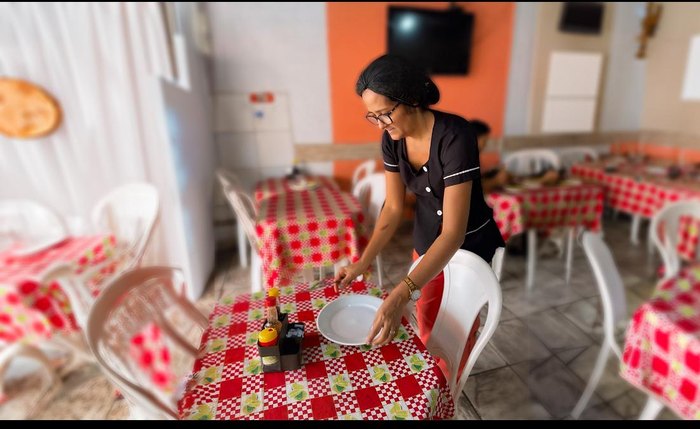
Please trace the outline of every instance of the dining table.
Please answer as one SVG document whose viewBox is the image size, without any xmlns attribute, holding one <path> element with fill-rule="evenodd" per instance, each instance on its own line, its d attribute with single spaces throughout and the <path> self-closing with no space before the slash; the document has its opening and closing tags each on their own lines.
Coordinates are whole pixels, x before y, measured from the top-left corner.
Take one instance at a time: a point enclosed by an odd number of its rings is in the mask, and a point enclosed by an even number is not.
<svg viewBox="0 0 700 429">
<path fill-rule="evenodd" d="M 493 210 L 494 219 L 505 241 L 516 235 L 526 232 L 528 241 L 526 287 L 529 291 L 533 286 L 536 267 L 536 244 L 538 232 L 549 232 L 558 228 L 569 228 L 573 232 L 575 228 L 585 228 L 592 231 L 600 231 L 602 226 L 603 192 L 600 186 L 584 183 L 574 180 L 564 180 L 556 184 L 529 187 L 521 185 L 504 187 L 503 189 L 486 194 L 486 202 Z M 571 247 L 573 236 L 570 232 L 569 241 Z M 567 280 L 571 274 L 567 272 Z"/>
<path fill-rule="evenodd" d="M 654 399 L 669 408 L 682 418 L 696 420 L 700 419 L 700 264 L 696 263 L 681 270 L 678 275 L 658 282 L 651 298 L 643 303 L 636 309 L 627 328 L 622 359 L 619 372 L 622 378 Z"/>
<path fill-rule="evenodd" d="M 304 270 L 319 267 L 329 267 L 343 259 L 353 262 L 357 261 L 368 242 L 368 236 L 371 232 L 360 202 L 352 195 L 340 189 L 331 178 L 321 176 L 301 182 L 296 179 L 287 177 L 266 179 L 257 184 L 254 192 L 257 208 L 255 231 L 262 264 L 263 283 L 267 289 L 275 285 L 287 285 L 292 283 L 296 274 Z"/>
<path fill-rule="evenodd" d="M 43 339 L 49 338 L 54 330 L 74 330 L 78 328 L 67 297 L 57 282 L 42 283 L 42 278 L 46 272 L 55 267 L 64 264 L 69 266 L 75 275 L 90 272 L 85 280 L 93 295 L 97 294 L 103 282 L 117 271 L 128 261 L 120 243 L 111 234 L 96 234 L 92 235 L 68 237 L 46 248 L 27 254 L 18 251 L 22 247 L 12 246 L 0 252 L 0 343 L 10 343 L 14 342 L 35 343 Z"/>
<path fill-rule="evenodd" d="M 384 346 L 346 346 L 329 340 L 319 332 L 316 322 L 318 315 L 325 306 L 343 294 L 369 295 L 383 298 L 387 293 L 369 281 L 356 281 L 339 293 L 333 287 L 332 278 L 319 283 L 298 283 L 280 288 L 279 307 L 291 323 L 304 323 L 304 335 L 301 344 L 301 367 L 292 370 L 264 372 L 258 345 L 258 335 L 263 323 L 265 292 L 225 295 L 219 300 L 209 318 L 209 325 L 201 337 L 200 357 L 196 359 L 184 393 L 178 404 L 180 419 L 234 420 L 374 420 L 447 419 L 454 415 L 454 403 L 446 380 L 436 362 L 405 318 L 392 341 Z"/>
</svg>

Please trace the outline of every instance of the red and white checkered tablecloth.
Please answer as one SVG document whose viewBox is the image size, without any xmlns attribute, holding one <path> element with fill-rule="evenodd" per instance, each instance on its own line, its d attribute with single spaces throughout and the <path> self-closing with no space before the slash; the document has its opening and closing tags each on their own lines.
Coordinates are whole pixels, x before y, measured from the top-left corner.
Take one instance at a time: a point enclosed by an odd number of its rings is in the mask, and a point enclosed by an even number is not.
<svg viewBox="0 0 700 429">
<path fill-rule="evenodd" d="M 658 285 L 651 300 L 644 303 L 636 310 L 628 327 L 620 371 L 620 375 L 630 383 L 657 398 L 685 419 L 700 419 L 700 264 L 682 270 L 677 277 L 662 281 Z"/>
<path fill-rule="evenodd" d="M 33 343 L 45 338 L 49 338 L 53 329 L 62 329 L 73 330 L 77 328 L 67 297 L 56 282 L 46 285 L 38 283 L 42 274 L 55 265 L 64 263 L 73 265 L 75 272 L 79 274 L 92 267 L 102 266 L 88 281 L 93 293 L 97 293 L 102 280 L 115 271 L 124 260 L 117 250 L 117 245 L 113 236 L 96 235 L 70 238 L 41 252 L 25 256 L 15 256 L 12 248 L 0 253 L 0 343 L 19 341 Z"/>
<path fill-rule="evenodd" d="M 312 291 L 305 285 L 282 287 L 280 297 L 281 311 L 289 314 L 289 322 L 303 322 L 305 326 L 302 354 L 302 367 L 294 371 L 263 373 L 256 341 L 263 316 L 264 293 L 221 298 L 210 317 L 210 324 L 202 339 L 202 347 L 207 349 L 206 355 L 196 361 L 188 388 L 179 403 L 180 417 L 186 419 L 304 420 L 339 419 L 443 419 L 453 417 L 454 406 L 446 380 L 434 359 L 405 320 L 391 344 L 378 348 L 343 346 L 330 342 L 318 333 L 315 321 L 320 309 L 338 296 L 329 280 Z M 350 287 L 352 293 L 385 296 L 381 289 L 369 283 L 357 282 Z"/>
<path fill-rule="evenodd" d="M 321 186 L 314 189 L 277 195 L 261 200 L 258 209 L 258 217 L 256 221 L 256 230 L 263 268 L 263 282 L 266 287 L 291 284 L 294 275 L 304 269 L 331 265 L 346 257 L 354 263 L 359 258 L 368 241 L 367 237 L 369 229 L 359 201 L 351 195 L 333 187 Z"/>
<path fill-rule="evenodd" d="M 316 189 L 320 187 L 326 187 L 340 191 L 339 186 L 332 177 L 322 176 L 304 176 L 304 182 L 300 182 L 287 178 L 269 178 L 261 181 L 255 186 L 254 197 L 257 204 L 264 199 L 274 196 L 294 192 L 298 192 L 307 190 L 302 186 L 296 188 L 295 183 L 298 187 L 300 183 L 305 183 L 309 185 L 309 190 Z"/>
<path fill-rule="evenodd" d="M 639 215 L 645 218 L 651 218 L 668 203 L 691 199 L 700 199 L 700 188 L 696 189 L 689 186 L 685 186 L 672 183 L 667 180 L 655 178 L 645 174 L 637 168 L 621 166 L 619 173 L 610 173 L 605 171 L 603 165 L 598 163 L 572 165 L 571 173 L 586 180 L 604 186 L 606 204 L 615 209 L 633 215 Z M 689 217 L 681 217 L 679 225 L 679 241 L 678 250 L 680 257 L 687 261 L 696 260 L 700 238 L 700 219 L 693 219 Z"/>
<path fill-rule="evenodd" d="M 601 187 L 590 185 L 561 185 L 531 189 L 522 189 L 517 192 L 493 192 L 486 195 L 486 202 L 494 210 L 494 218 L 503 237 L 506 241 L 511 237 L 528 229 L 535 229 L 545 231 L 560 227 L 575 226 L 583 226 L 592 231 L 598 231 L 601 227 L 601 218 L 603 206 L 603 196 Z"/>
</svg>

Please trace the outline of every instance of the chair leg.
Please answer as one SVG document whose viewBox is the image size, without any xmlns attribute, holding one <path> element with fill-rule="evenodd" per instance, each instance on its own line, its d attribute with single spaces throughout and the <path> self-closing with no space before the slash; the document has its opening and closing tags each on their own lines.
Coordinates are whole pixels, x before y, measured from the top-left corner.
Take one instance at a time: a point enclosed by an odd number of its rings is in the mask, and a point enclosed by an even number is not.
<svg viewBox="0 0 700 429">
<path fill-rule="evenodd" d="M 244 268 L 248 266 L 248 259 L 247 255 L 248 251 L 248 241 L 243 227 L 241 223 L 237 221 L 237 238 L 239 258 L 240 265 Z M 251 259 L 255 257 L 252 254 Z"/>
<path fill-rule="evenodd" d="M 568 285 L 570 282 L 572 267 L 574 247 L 575 233 L 576 227 L 571 227 L 573 228 L 569 228 L 568 235 L 567 247 L 566 266 L 566 284 Z"/>
<path fill-rule="evenodd" d="M 639 215 L 634 215 L 633 218 L 632 222 L 630 240 L 632 244 L 637 245 L 639 244 L 639 232 L 641 220 L 641 216 Z"/>
<path fill-rule="evenodd" d="M 573 410 L 571 414 L 574 419 L 578 419 L 588 403 L 598 384 L 605 368 L 609 356 L 610 348 L 607 344 L 602 344 L 594 368 L 587 385 L 582 395 Z"/>
<path fill-rule="evenodd" d="M 255 252 L 251 252 L 251 289 L 253 293 L 258 292 L 263 290 L 262 279 L 262 270 L 260 256 Z"/>
<path fill-rule="evenodd" d="M 535 229 L 529 229 L 527 233 L 528 245 L 527 252 L 527 262 L 526 285 L 527 292 L 531 291 L 534 283 L 534 279 L 536 266 L 537 232 Z"/>
<path fill-rule="evenodd" d="M 383 273 L 381 256 L 379 253 L 376 257 L 376 266 L 378 279 L 379 287 L 382 288 L 383 286 L 383 282 L 382 271 Z"/>
<path fill-rule="evenodd" d="M 324 266 L 320 266 L 319 269 L 319 280 L 322 281 L 325 277 L 325 268 Z"/>
<path fill-rule="evenodd" d="M 654 398 L 649 396 L 645 405 L 645 406 L 639 416 L 639 420 L 654 420 L 662 410 L 664 406 L 661 402 Z"/>
<path fill-rule="evenodd" d="M 7 370 L 13 359 L 20 356 L 33 359 L 37 361 L 45 371 L 49 382 L 45 392 L 61 382 L 53 368 L 52 364 L 44 352 L 35 346 L 17 343 L 14 343 L 4 347 L 0 353 L 0 398 L 5 398 L 4 387 L 4 377 Z"/>
</svg>

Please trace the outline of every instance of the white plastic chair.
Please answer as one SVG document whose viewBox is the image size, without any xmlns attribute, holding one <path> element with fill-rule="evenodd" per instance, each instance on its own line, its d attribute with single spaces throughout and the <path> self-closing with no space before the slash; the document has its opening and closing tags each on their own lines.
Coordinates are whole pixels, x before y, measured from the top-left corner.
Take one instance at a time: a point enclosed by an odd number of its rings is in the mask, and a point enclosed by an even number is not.
<svg viewBox="0 0 700 429">
<path fill-rule="evenodd" d="M 500 281 L 501 276 L 502 272 L 503 263 L 505 252 L 505 247 L 500 247 L 496 249 L 494 254 L 492 258 L 491 266 L 497 279 Z"/>
<path fill-rule="evenodd" d="M 369 218 L 372 226 L 376 223 L 386 199 L 386 181 L 384 173 L 372 173 L 359 180 L 357 184 L 353 187 L 352 193 L 361 203 L 366 214 Z M 383 274 L 381 253 L 376 256 L 376 263 L 379 287 L 383 287 Z"/>
<path fill-rule="evenodd" d="M 159 197 L 157 189 L 153 185 L 146 183 L 131 183 L 115 188 L 97 202 L 92 211 L 92 222 L 97 231 L 109 232 L 114 234 L 118 243 L 126 243 L 131 260 L 127 267 L 139 266 L 151 236 L 158 217 L 159 207 Z"/>
<path fill-rule="evenodd" d="M 495 331 L 499 321 L 502 308 L 502 298 L 500 284 L 492 268 L 480 256 L 459 248 L 444 269 L 444 288 L 440 306 L 430 338 L 426 346 L 430 353 L 444 359 L 447 364 L 449 373 L 446 375 L 453 398 L 458 398 L 476 361 Z M 461 374 L 456 374 L 462 356 L 474 321 L 485 304 L 489 304 L 486 320 Z M 423 255 L 412 264 L 409 273 L 416 267 L 423 257 Z"/>
<path fill-rule="evenodd" d="M 678 274 L 681 264 L 677 249 L 678 243 L 679 222 L 681 217 L 685 216 L 689 216 L 696 219 L 700 219 L 700 201 L 696 200 L 682 201 L 667 204 L 653 216 L 649 229 L 649 241 L 652 242 L 659 252 L 664 265 L 664 278 L 669 278 Z M 663 237 L 661 235 L 660 227 L 663 227 Z"/>
<path fill-rule="evenodd" d="M 525 176 L 540 173 L 549 167 L 559 171 L 561 162 L 556 152 L 546 149 L 525 149 L 509 153 L 504 158 L 503 163 L 507 171 L 520 176 Z"/>
<path fill-rule="evenodd" d="M 357 166 L 353 173 L 352 182 L 352 189 L 354 189 L 358 182 L 363 178 L 375 172 L 376 170 L 376 164 L 375 160 L 368 160 L 363 162 Z"/>
<path fill-rule="evenodd" d="M 204 331 L 207 326 L 207 319 L 184 295 L 184 276 L 179 269 L 168 267 L 144 267 L 134 269 L 113 280 L 98 297 L 89 314 L 87 325 L 87 338 L 89 346 L 106 377 L 117 387 L 129 404 L 131 418 L 176 419 L 178 415 L 177 403 L 184 391 L 186 379 L 185 374 L 176 374 L 179 378 L 177 387 L 172 394 L 159 389 L 134 361 L 129 352 L 132 338 L 151 323 L 155 323 L 161 330 L 166 346 L 174 357 L 176 352 L 183 352 L 189 362 L 180 361 L 187 374 L 198 354 L 199 344 L 194 344 L 183 331 L 188 324 Z"/>
<path fill-rule="evenodd" d="M 239 227 L 243 232 L 251 248 L 251 291 L 255 292 L 263 290 L 262 277 L 262 265 L 257 242 L 257 236 L 255 230 L 255 220 L 257 217 L 257 210 L 252 197 L 241 187 L 240 182 L 236 180 L 232 180 L 224 174 L 218 175 L 221 170 L 217 170 L 217 174 L 222 185 L 223 191 L 236 216 Z"/>
<path fill-rule="evenodd" d="M 241 222 L 237 221 L 236 225 L 237 233 L 237 240 L 239 259 L 240 266 L 244 268 L 248 266 L 248 260 L 249 244 L 245 234 L 246 234 L 245 230 Z M 216 175 L 223 189 L 227 187 L 234 187 L 243 190 L 244 188 L 240 179 L 238 176 L 229 170 L 222 168 L 218 168 L 216 171 Z"/>
<path fill-rule="evenodd" d="M 0 399 L 5 396 L 4 386 L 5 380 L 5 376 L 12 362 L 18 358 L 32 359 L 38 363 L 46 376 L 47 382 L 40 396 L 41 397 L 47 392 L 52 389 L 57 389 L 61 384 L 61 380 L 57 375 L 51 362 L 47 355 L 39 348 L 33 345 L 27 344 L 23 344 L 19 342 L 0 346 Z"/>
<path fill-rule="evenodd" d="M 59 240 L 69 235 L 67 225 L 62 217 L 49 207 L 36 201 L 25 199 L 9 199 L 0 201 L 0 250 L 16 241 L 22 242 L 25 246 L 29 246 L 54 239 Z"/>
<path fill-rule="evenodd" d="M 604 338 L 592 373 L 585 389 L 571 414 L 574 418 L 578 419 L 588 403 L 602 375 L 611 351 L 620 359 L 622 358 L 621 348 L 616 339 L 616 327 L 628 323 L 626 302 L 623 282 L 610 250 L 601 237 L 599 233 L 583 232 L 582 244 L 597 283 L 602 302 Z M 654 408 L 657 401 L 649 396 L 648 407 Z M 646 417 L 654 418 L 655 415 Z"/>
<path fill-rule="evenodd" d="M 579 147 L 564 148 L 558 151 L 558 154 L 562 167 L 569 171 L 574 164 L 576 163 L 588 161 L 597 161 L 599 156 L 598 152 L 591 147 L 583 146 L 577 146 Z"/>
</svg>

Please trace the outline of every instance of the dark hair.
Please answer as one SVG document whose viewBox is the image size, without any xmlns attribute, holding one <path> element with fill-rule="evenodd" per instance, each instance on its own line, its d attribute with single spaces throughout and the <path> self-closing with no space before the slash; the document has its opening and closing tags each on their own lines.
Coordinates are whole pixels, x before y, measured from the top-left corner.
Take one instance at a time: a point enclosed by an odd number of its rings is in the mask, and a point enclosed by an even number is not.
<svg viewBox="0 0 700 429">
<path fill-rule="evenodd" d="M 475 134 L 476 134 L 477 138 L 490 133 L 491 129 L 489 125 L 482 121 L 477 119 L 476 119 L 468 121 L 474 130 Z"/>
<path fill-rule="evenodd" d="M 425 108 L 440 101 L 440 94 L 438 88 L 425 71 L 402 57 L 391 55 L 383 55 L 370 63 L 359 76 L 356 85 L 356 93 L 361 96 L 366 89 L 370 89 L 395 101 L 412 106 L 418 106 Z"/>
</svg>

